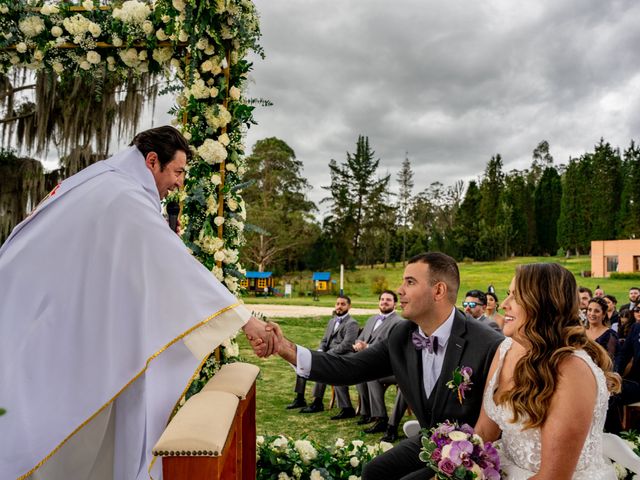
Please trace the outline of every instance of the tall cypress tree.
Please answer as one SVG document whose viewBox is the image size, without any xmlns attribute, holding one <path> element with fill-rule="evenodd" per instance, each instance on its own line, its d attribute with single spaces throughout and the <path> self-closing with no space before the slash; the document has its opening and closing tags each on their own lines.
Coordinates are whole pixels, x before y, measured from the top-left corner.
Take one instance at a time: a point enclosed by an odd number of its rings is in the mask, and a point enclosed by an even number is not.
<svg viewBox="0 0 640 480">
<path fill-rule="evenodd" d="M 590 159 L 591 163 L 591 177 L 585 177 L 585 190 L 590 192 L 590 207 L 591 227 L 589 240 L 607 240 L 617 238 L 617 219 L 620 207 L 620 196 L 622 188 L 622 174 L 620 153 L 618 149 L 613 149 L 609 143 L 601 139 Z"/>
<path fill-rule="evenodd" d="M 560 215 L 562 195 L 562 190 L 561 179 L 557 171 L 553 166 L 546 167 L 535 190 L 535 208 L 536 230 L 538 253 L 543 254 L 554 255 L 558 249 L 558 220 Z"/>
<path fill-rule="evenodd" d="M 640 238 L 640 148 L 632 141 L 628 149 L 624 151 L 622 168 L 623 184 L 620 201 L 620 209 L 617 221 L 618 229 L 618 233 L 617 237 L 621 239 Z"/>
<path fill-rule="evenodd" d="M 331 220 L 335 229 L 350 240 L 348 255 L 343 255 L 344 263 L 353 266 L 360 258 L 360 243 L 367 228 L 374 228 L 380 226 L 376 222 L 376 214 L 381 211 L 380 205 L 384 203 L 390 175 L 377 179 L 376 174 L 379 164 L 379 159 L 374 159 L 374 151 L 370 149 L 368 137 L 360 135 L 357 141 L 355 154 L 347 153 L 346 161 L 340 165 L 332 159 L 329 164 L 331 179 L 331 185 L 324 188 L 331 192 L 331 196 L 323 200 L 331 203 Z"/>
</svg>

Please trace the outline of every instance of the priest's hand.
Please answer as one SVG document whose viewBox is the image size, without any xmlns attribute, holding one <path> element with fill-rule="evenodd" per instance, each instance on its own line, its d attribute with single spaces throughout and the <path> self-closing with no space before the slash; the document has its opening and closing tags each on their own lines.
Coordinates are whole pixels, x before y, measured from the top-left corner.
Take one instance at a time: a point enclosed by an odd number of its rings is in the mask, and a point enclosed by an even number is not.
<svg viewBox="0 0 640 480">
<path fill-rule="evenodd" d="M 266 357 L 276 353 L 278 346 L 278 339 L 269 323 L 259 320 L 252 316 L 243 328 L 245 335 L 251 344 L 255 354 L 260 357 Z"/>
<path fill-rule="evenodd" d="M 361 340 L 357 340 L 355 344 L 352 345 L 354 351 L 357 352 L 361 351 L 368 347 L 368 344 L 365 342 Z"/>
</svg>

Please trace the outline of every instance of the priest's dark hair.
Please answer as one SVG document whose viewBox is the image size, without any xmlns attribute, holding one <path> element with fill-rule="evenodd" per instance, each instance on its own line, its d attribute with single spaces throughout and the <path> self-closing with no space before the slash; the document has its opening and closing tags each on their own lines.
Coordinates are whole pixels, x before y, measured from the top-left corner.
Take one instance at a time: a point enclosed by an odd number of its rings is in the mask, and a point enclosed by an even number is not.
<svg viewBox="0 0 640 480">
<path fill-rule="evenodd" d="M 178 130 L 171 126 L 162 126 L 143 131 L 136 135 L 129 146 L 136 146 L 146 159 L 147 153 L 154 152 L 157 154 L 162 170 L 172 160 L 178 150 L 184 151 L 189 160 L 192 154 L 188 142 Z"/>
</svg>

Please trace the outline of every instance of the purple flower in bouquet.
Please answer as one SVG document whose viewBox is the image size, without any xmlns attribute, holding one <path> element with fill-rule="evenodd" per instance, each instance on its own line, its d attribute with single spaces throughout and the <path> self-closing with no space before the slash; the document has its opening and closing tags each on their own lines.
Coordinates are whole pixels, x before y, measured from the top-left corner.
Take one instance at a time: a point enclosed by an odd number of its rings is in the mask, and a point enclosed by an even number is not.
<svg viewBox="0 0 640 480">
<path fill-rule="evenodd" d="M 440 471 L 445 474 L 451 476 L 455 471 L 457 467 L 457 465 L 449 459 L 442 459 L 438 464 L 437 466 Z"/>
<path fill-rule="evenodd" d="M 480 437 L 474 433 L 472 428 L 468 425 L 458 426 L 449 422 L 446 422 L 428 431 L 424 431 L 422 439 L 422 448 L 419 456 L 420 460 L 426 463 L 435 473 L 437 479 L 447 479 L 451 478 L 462 479 L 482 478 L 490 480 L 500 480 L 499 472 L 500 466 L 499 457 L 497 451 L 490 442 L 484 443 Z"/>
</svg>

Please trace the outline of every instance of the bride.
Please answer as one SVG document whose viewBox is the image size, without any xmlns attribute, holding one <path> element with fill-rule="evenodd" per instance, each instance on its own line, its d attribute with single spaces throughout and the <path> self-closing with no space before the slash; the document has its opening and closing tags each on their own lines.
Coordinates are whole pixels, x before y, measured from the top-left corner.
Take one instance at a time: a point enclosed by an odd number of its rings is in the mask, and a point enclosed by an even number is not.
<svg viewBox="0 0 640 480">
<path fill-rule="evenodd" d="M 612 466 L 604 462 L 602 451 L 602 434 L 609 397 L 607 385 L 614 391 L 619 390 L 620 379 L 610 372 L 611 362 L 605 350 L 587 338 L 584 328 L 579 324 L 577 286 L 573 275 L 560 265 L 547 263 L 524 265 L 517 268 L 507 296 L 502 305 L 505 312 L 504 332 L 507 337 L 496 352 L 489 375 L 476 432 L 486 441 L 494 441 L 501 437 L 501 462 L 503 471 L 509 480 L 537 479 L 615 480 L 616 476 Z"/>
</svg>

